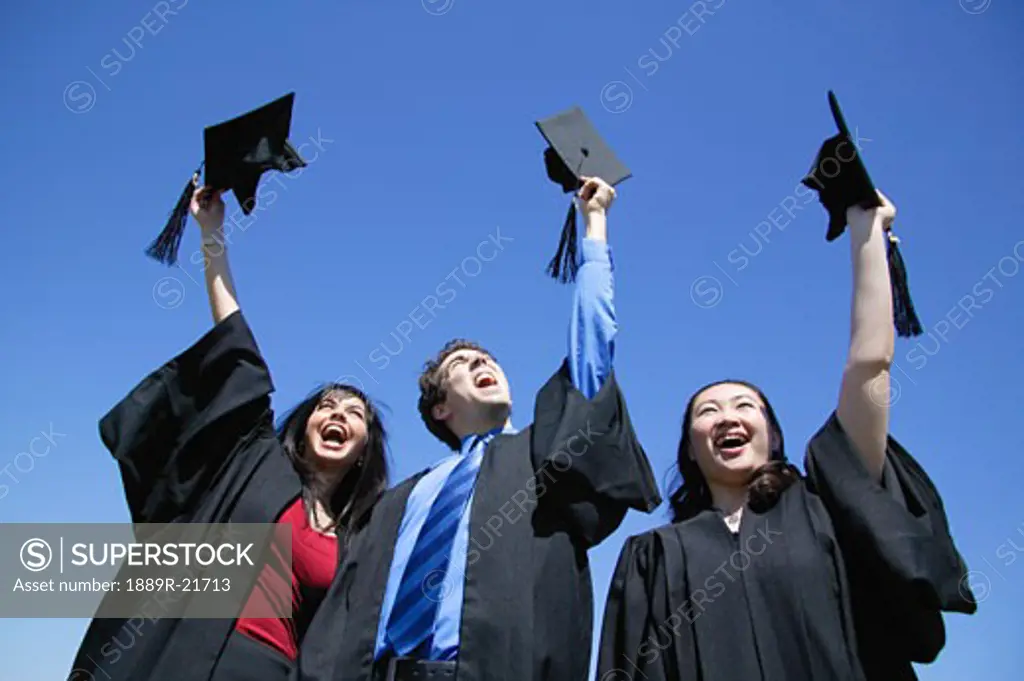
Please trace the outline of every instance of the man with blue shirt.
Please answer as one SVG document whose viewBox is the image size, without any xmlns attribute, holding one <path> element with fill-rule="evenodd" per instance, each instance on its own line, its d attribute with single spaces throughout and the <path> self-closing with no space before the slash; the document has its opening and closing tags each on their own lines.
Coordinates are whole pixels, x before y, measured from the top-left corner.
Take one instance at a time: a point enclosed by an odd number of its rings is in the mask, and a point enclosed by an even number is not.
<svg viewBox="0 0 1024 681">
<path fill-rule="evenodd" d="M 588 675 L 592 634 L 592 588 L 586 552 L 617 529 L 629 507 L 648 513 L 662 502 L 645 453 L 636 438 L 612 369 L 616 324 L 613 301 L 613 266 L 607 239 L 607 213 L 616 191 L 600 178 L 583 178 L 578 198 L 587 223 L 576 280 L 567 359 L 537 395 L 533 424 L 521 431 L 512 426 L 510 386 L 498 362 L 483 347 L 465 340 L 450 341 L 426 367 L 420 379 L 420 413 L 429 430 L 455 452 L 387 493 L 377 505 L 365 529 L 356 538 L 310 630 L 300 656 L 302 681 L 453 679 L 460 681 L 582 680 Z"/>
</svg>

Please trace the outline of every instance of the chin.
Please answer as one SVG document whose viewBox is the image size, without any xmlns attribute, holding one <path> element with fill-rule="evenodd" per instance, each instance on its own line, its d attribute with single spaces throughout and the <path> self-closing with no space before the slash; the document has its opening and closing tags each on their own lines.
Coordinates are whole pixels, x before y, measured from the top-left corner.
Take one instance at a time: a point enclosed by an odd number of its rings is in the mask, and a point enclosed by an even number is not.
<svg viewBox="0 0 1024 681">
<path fill-rule="evenodd" d="M 496 392 L 489 394 L 479 394 L 475 397 L 478 404 L 483 405 L 490 410 L 502 408 L 507 409 L 511 406 L 511 400 L 509 395 Z"/>
<path fill-rule="evenodd" d="M 724 459 L 716 454 L 715 459 L 716 464 L 729 476 L 738 478 L 743 477 L 744 481 L 751 475 L 762 465 L 768 462 L 766 458 L 758 456 L 755 452 L 747 451 L 740 455 L 730 459 Z"/>
<path fill-rule="evenodd" d="M 492 397 L 484 402 L 495 407 L 507 408 L 506 409 L 511 407 L 511 399 L 507 396 L 502 396 L 498 397 Z"/>
</svg>

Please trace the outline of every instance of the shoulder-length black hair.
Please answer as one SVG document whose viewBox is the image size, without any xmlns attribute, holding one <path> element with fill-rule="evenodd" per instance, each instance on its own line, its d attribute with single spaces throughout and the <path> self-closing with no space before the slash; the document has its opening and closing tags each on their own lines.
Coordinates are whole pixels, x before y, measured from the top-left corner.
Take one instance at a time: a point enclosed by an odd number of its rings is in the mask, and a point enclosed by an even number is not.
<svg viewBox="0 0 1024 681">
<path fill-rule="evenodd" d="M 692 410 L 696 399 L 702 392 L 717 385 L 732 384 L 744 386 L 755 392 L 763 402 L 770 433 L 770 461 L 754 471 L 748 484 L 749 490 L 748 505 L 756 512 L 762 512 L 772 507 L 786 488 L 800 477 L 800 472 L 786 459 L 783 434 L 775 413 L 769 401 L 761 389 L 745 380 L 719 380 L 704 386 L 691 395 L 686 406 L 677 453 L 677 470 L 679 481 L 669 500 L 673 522 L 684 521 L 712 507 L 711 493 L 706 480 L 697 463 L 690 455 L 690 440 L 689 433 L 692 421 Z"/>
<path fill-rule="evenodd" d="M 327 509 L 331 516 L 334 530 L 343 546 L 347 546 L 349 538 L 366 518 L 368 512 L 387 488 L 389 474 L 387 460 L 387 435 L 378 408 L 363 391 L 349 384 L 331 382 L 324 385 L 312 393 L 284 416 L 276 430 L 277 436 L 285 452 L 302 479 L 303 485 L 302 497 L 308 509 L 314 502 L 310 481 L 314 471 L 306 456 L 306 443 L 305 432 L 307 421 L 321 401 L 331 393 L 357 397 L 364 403 L 368 438 L 364 452 L 333 491 Z"/>
</svg>

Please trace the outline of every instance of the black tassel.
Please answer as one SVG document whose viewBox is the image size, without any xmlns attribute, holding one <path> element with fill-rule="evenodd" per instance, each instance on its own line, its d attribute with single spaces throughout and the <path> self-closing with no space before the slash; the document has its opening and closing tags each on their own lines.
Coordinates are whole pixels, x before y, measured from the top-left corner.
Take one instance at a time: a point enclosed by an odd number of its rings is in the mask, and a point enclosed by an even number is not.
<svg viewBox="0 0 1024 681">
<path fill-rule="evenodd" d="M 164 228 L 160 234 L 149 246 L 146 250 L 146 255 L 160 262 L 170 266 L 176 264 L 178 250 L 188 218 L 191 199 L 199 179 L 200 166 L 189 181 L 172 211 Z"/>
<path fill-rule="evenodd" d="M 897 332 L 900 337 L 912 337 L 920 335 L 923 330 L 916 314 L 910 295 L 906 267 L 898 247 L 898 239 L 891 231 L 887 231 L 887 253 L 892 291 L 894 321 Z"/>
<path fill-rule="evenodd" d="M 563 283 L 574 281 L 578 270 L 577 253 L 577 225 L 575 200 L 572 200 L 563 227 L 557 253 L 548 265 L 547 272 L 553 278 Z"/>
</svg>

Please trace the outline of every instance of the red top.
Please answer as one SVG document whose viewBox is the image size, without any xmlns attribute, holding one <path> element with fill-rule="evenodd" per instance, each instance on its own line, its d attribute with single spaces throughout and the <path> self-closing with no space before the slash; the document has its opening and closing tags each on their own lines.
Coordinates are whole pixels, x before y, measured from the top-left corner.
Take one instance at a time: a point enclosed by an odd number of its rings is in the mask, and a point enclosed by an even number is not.
<svg viewBox="0 0 1024 681">
<path fill-rule="evenodd" d="M 235 626 L 237 631 L 280 652 L 292 661 L 298 658 L 298 642 L 295 619 L 303 604 L 302 588 L 327 591 L 334 576 L 338 561 L 337 538 L 317 532 L 309 524 L 301 496 L 285 510 L 278 522 L 292 525 L 292 565 L 288 565 L 281 554 L 275 551 L 257 579 L 243 611 Z M 282 600 L 290 593 L 292 618 L 268 618 L 265 614 L 284 611 Z M 286 580 L 291 576 L 289 588 Z"/>
</svg>

